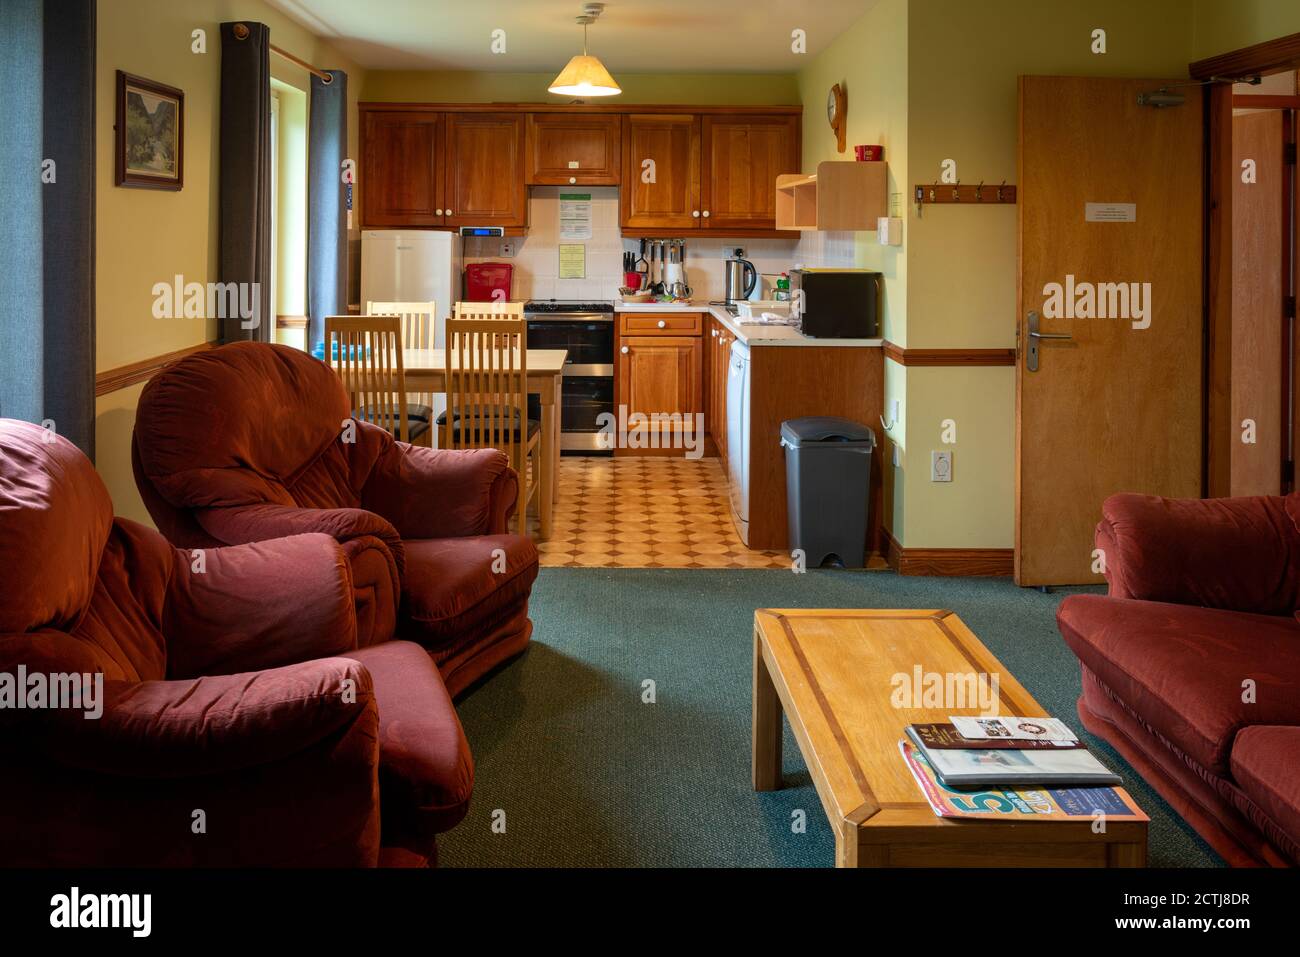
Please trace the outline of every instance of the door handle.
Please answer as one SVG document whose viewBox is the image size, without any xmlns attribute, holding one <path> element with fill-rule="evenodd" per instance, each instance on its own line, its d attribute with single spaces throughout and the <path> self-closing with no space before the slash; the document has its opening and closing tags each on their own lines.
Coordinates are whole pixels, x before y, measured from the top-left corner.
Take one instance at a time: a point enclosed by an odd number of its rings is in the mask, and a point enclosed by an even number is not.
<svg viewBox="0 0 1300 957">
<path fill-rule="evenodd" d="M 1069 340 L 1073 338 L 1070 334 L 1058 333 L 1043 333 L 1039 331 L 1039 312 L 1031 311 L 1027 314 L 1028 340 L 1026 351 L 1026 371 L 1035 372 L 1039 369 L 1039 340 Z"/>
</svg>

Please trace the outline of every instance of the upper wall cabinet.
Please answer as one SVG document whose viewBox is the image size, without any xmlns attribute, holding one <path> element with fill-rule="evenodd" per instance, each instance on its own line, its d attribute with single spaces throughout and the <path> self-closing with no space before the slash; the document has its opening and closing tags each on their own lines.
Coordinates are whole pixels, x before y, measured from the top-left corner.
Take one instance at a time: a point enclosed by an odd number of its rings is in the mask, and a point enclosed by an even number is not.
<svg viewBox="0 0 1300 957">
<path fill-rule="evenodd" d="M 445 225 L 450 226 L 494 225 L 520 227 L 527 224 L 527 190 L 524 178 L 525 115 L 520 113 L 470 113 L 446 113 L 445 120 Z"/>
<path fill-rule="evenodd" d="M 444 226 L 443 113 L 370 110 L 362 113 L 361 222 L 366 227 Z"/>
<path fill-rule="evenodd" d="M 704 115 L 701 129 L 702 178 L 701 182 L 702 226 L 712 230 L 775 229 L 775 183 L 778 175 L 797 173 L 800 167 L 799 120 L 793 115 L 750 116 Z"/>
<path fill-rule="evenodd" d="M 685 114 L 630 114 L 623 119 L 623 180 L 620 192 L 620 222 L 623 227 L 678 230 L 698 228 L 701 217 L 700 198 L 700 116 Z"/>
<path fill-rule="evenodd" d="M 529 185 L 618 185 L 621 177 L 621 124 L 619 114 L 602 114 L 529 113 L 527 117 L 526 162 L 526 180 Z"/>
</svg>

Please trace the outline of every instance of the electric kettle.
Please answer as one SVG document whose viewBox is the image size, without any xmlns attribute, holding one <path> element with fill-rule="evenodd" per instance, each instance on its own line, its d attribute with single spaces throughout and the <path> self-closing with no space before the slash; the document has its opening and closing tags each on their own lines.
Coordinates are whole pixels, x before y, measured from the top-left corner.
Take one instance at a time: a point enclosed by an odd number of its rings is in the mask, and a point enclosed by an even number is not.
<svg viewBox="0 0 1300 957">
<path fill-rule="evenodd" d="M 747 259 L 733 258 L 724 261 L 724 278 L 725 302 L 729 305 L 748 299 L 756 287 L 759 277 L 756 267 Z"/>
</svg>

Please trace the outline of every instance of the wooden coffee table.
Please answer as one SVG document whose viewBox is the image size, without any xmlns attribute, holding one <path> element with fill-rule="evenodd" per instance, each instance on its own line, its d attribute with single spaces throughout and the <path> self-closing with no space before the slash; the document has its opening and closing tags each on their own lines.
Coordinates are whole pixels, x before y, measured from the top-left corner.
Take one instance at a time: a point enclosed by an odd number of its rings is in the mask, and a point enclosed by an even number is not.
<svg viewBox="0 0 1300 957">
<path fill-rule="evenodd" d="M 898 745 L 909 723 L 944 722 L 950 714 L 980 714 L 980 707 L 895 707 L 895 674 L 933 673 L 998 675 L 998 714 L 1044 716 L 1046 712 L 953 612 L 939 610 L 801 610 L 763 609 L 756 611 L 754 639 L 752 769 L 754 790 L 769 791 L 781 787 L 782 713 L 787 715 L 835 835 L 837 867 L 913 866 L 1058 866 L 1143 867 L 1146 861 L 1147 821 L 1111 820 L 1096 834 L 1091 821 L 1026 822 L 942 819 L 934 814 L 900 755 Z"/>
</svg>

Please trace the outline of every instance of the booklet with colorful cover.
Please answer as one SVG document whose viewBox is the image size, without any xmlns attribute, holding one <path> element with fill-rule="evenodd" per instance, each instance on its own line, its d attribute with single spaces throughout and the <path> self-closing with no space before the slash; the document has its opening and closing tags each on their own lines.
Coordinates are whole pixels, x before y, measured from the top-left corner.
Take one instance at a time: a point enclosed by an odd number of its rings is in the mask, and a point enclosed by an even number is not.
<svg viewBox="0 0 1300 957">
<path fill-rule="evenodd" d="M 925 756 L 940 782 L 949 787 L 962 788 L 1037 786 L 1101 786 L 1122 784 L 1122 779 L 1108 769 L 1085 749 L 930 749 L 910 725 L 904 731 Z"/>
<path fill-rule="evenodd" d="M 1005 716 L 950 716 L 950 720 L 959 735 L 969 739 L 991 739 L 1000 740 L 1077 742 L 1077 737 L 1071 729 L 1058 719 L 1043 717 Z"/>
<path fill-rule="evenodd" d="M 1007 821 L 1094 820 L 1099 812 L 1111 820 L 1149 820 L 1125 792 L 1113 787 L 990 789 L 982 791 L 954 790 L 941 783 L 923 753 L 909 741 L 899 740 L 899 748 L 904 760 L 935 814 L 940 817 Z"/>
<path fill-rule="evenodd" d="M 1005 738 L 987 738 L 973 739 L 962 736 L 953 723 L 919 723 L 909 725 L 909 735 L 927 750 L 972 749 L 1007 749 L 1011 750 L 1063 748 L 1072 749 L 1085 747 L 1082 741 L 1032 740 Z"/>
</svg>

